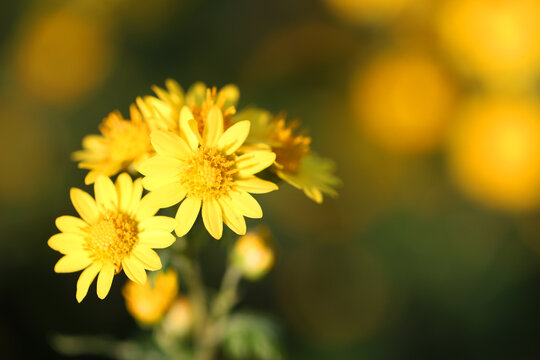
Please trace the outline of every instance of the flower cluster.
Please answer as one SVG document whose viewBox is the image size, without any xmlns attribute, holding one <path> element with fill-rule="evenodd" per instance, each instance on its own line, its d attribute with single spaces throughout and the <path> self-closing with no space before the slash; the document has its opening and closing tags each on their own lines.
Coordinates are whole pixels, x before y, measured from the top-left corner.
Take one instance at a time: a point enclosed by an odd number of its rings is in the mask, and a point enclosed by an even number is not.
<svg viewBox="0 0 540 360">
<path fill-rule="evenodd" d="M 238 235 L 246 235 L 246 218 L 262 218 L 263 210 L 252 194 L 264 194 L 279 189 L 274 181 L 281 179 L 304 191 L 307 196 L 320 204 L 324 194 L 335 196 L 339 181 L 333 174 L 333 163 L 314 154 L 310 149 L 311 137 L 294 132 L 299 122 L 287 123 L 283 115 L 272 116 L 268 111 L 253 108 L 236 113 L 239 92 L 236 86 L 228 85 L 218 90 L 197 82 L 186 93 L 174 80 L 167 80 L 165 89 L 154 87 L 155 96 L 138 97 L 130 109 L 130 121 L 116 111 L 107 116 L 99 127 L 101 135 L 89 135 L 83 139 L 83 149 L 72 154 L 81 168 L 90 170 L 85 179 L 86 185 L 94 184 L 95 198 L 80 189 L 71 189 L 71 200 L 80 217 L 62 216 L 56 220 L 61 233 L 50 237 L 49 246 L 65 255 L 55 266 L 55 272 L 73 272 L 83 270 L 77 284 L 77 301 L 82 301 L 96 275 L 98 296 L 103 299 L 108 293 L 114 276 L 123 270 L 129 279 L 144 286 L 147 280 L 146 270 L 158 271 L 162 267 L 160 256 L 152 249 L 169 247 L 177 240 L 172 231 L 180 238 L 189 233 L 200 214 L 205 228 L 212 237 L 220 239 L 225 225 Z M 177 205 L 174 217 L 155 216 L 157 210 Z M 127 293 L 142 293 L 135 288 L 128 288 Z M 141 321 L 154 321 L 152 313 Z M 121 172 L 114 183 L 110 178 Z M 130 312 L 136 312 L 133 301 Z M 143 188 L 149 191 L 143 197 Z M 169 307 L 169 301 L 160 307 Z"/>
</svg>

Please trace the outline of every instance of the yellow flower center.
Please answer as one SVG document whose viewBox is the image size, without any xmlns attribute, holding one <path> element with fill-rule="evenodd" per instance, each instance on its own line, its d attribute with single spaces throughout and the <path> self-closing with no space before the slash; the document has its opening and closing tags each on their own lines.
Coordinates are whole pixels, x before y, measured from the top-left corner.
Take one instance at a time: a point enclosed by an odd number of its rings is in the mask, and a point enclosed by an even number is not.
<svg viewBox="0 0 540 360">
<path fill-rule="evenodd" d="M 95 260 L 108 261 L 112 262 L 116 267 L 116 273 L 120 272 L 122 268 L 122 260 L 129 255 L 138 241 L 138 222 L 130 216 L 122 212 L 117 212 L 109 211 L 100 217 L 96 223 L 90 226 L 86 240 L 86 245 Z"/>
<path fill-rule="evenodd" d="M 310 152 L 310 148 L 311 138 L 304 135 L 295 135 L 294 131 L 300 123 L 293 121 L 288 126 L 283 118 L 279 118 L 271 124 L 270 136 L 272 141 L 278 145 L 272 147 L 272 151 L 276 153 L 276 162 L 282 166 L 284 171 L 294 173 L 298 171 L 302 158 Z"/>
<path fill-rule="evenodd" d="M 100 130 L 107 140 L 109 147 L 109 155 L 111 159 L 116 162 L 130 162 L 149 151 L 151 146 L 148 127 L 145 123 L 125 120 L 122 117 L 118 112 L 113 112 L 105 119 L 100 126 Z"/>
<path fill-rule="evenodd" d="M 181 179 L 182 185 L 186 188 L 188 195 L 202 199 L 215 198 L 219 198 L 230 191 L 234 182 L 233 176 L 236 171 L 236 165 L 233 156 L 228 156 L 216 149 L 200 147 L 182 169 Z"/>
</svg>

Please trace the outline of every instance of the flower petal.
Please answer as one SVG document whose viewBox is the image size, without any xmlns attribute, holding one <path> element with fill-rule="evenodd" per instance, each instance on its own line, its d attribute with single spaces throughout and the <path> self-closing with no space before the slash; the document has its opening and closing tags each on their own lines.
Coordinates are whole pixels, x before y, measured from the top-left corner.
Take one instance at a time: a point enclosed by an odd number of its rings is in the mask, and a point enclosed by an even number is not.
<svg viewBox="0 0 540 360">
<path fill-rule="evenodd" d="M 142 263 L 138 260 L 132 256 L 123 259 L 122 264 L 125 272 L 129 279 L 143 285 L 146 283 L 147 278 L 146 271 L 145 271 Z"/>
<path fill-rule="evenodd" d="M 141 245 L 137 245 L 133 250 L 133 255 L 143 264 L 146 269 L 153 271 L 158 270 L 162 268 L 162 264 L 159 255 L 153 250 L 148 247 Z"/>
<path fill-rule="evenodd" d="M 168 131 L 156 130 L 151 133 L 151 142 L 154 148 L 159 155 L 170 157 L 177 159 L 184 159 L 188 156 L 191 151 L 189 146 L 181 137 L 174 133 Z"/>
<path fill-rule="evenodd" d="M 177 236 L 181 237 L 188 233 L 192 227 L 198 215 L 201 208 L 201 201 L 199 198 L 191 197 L 187 197 L 180 205 L 176 214 L 177 226 L 175 230 Z"/>
<path fill-rule="evenodd" d="M 223 228 L 223 224 L 222 211 L 220 206 L 217 200 L 213 199 L 203 200 L 202 207 L 202 214 L 203 222 L 210 235 L 216 239 L 220 239 L 222 235 Z"/>
<path fill-rule="evenodd" d="M 235 207 L 231 204 L 231 200 L 224 197 L 218 201 L 221 205 L 223 216 L 223 220 L 226 225 L 238 235 L 245 235 L 246 231 L 246 225 L 244 217 L 237 211 Z"/>
<path fill-rule="evenodd" d="M 183 186 L 179 183 L 175 182 L 164 186 L 152 191 L 147 195 L 148 201 L 151 206 L 156 206 L 160 208 L 165 208 L 174 205 L 183 200 L 186 195 L 186 191 Z"/>
<path fill-rule="evenodd" d="M 170 217 L 164 216 L 153 216 L 142 220 L 139 224 L 139 230 L 140 232 L 157 230 L 161 230 L 169 232 L 169 233 L 173 231 L 177 224 L 175 219 Z"/>
<path fill-rule="evenodd" d="M 235 184 L 237 185 L 238 189 L 246 191 L 250 193 L 254 193 L 258 194 L 267 193 L 278 189 L 277 185 L 271 182 L 257 178 L 258 177 L 251 177 L 251 178 L 235 180 Z"/>
<path fill-rule="evenodd" d="M 73 216 L 69 216 L 61 216 L 56 219 L 55 223 L 57 227 L 61 232 L 79 234 L 84 236 L 86 233 L 85 229 L 88 227 L 88 224 L 81 219 Z"/>
<path fill-rule="evenodd" d="M 231 191 L 230 194 L 232 203 L 236 206 L 243 215 L 250 218 L 262 218 L 263 214 L 262 209 L 257 201 L 248 193 L 244 191 Z"/>
<path fill-rule="evenodd" d="M 179 160 L 175 158 L 170 157 L 161 155 L 157 155 L 144 161 L 140 164 L 137 170 L 141 173 L 146 176 L 173 177 L 177 176 L 180 174 L 183 163 Z"/>
<path fill-rule="evenodd" d="M 217 106 L 213 106 L 210 110 L 205 120 L 205 125 L 203 131 L 202 143 L 206 146 L 210 147 L 214 147 L 223 134 L 224 128 L 222 111 Z"/>
<path fill-rule="evenodd" d="M 83 300 L 87 293 L 90 285 L 97 275 L 101 269 L 102 265 L 101 263 L 94 263 L 83 271 L 79 277 L 77 284 L 76 298 L 79 303 Z"/>
<path fill-rule="evenodd" d="M 153 216 L 156 214 L 159 209 L 159 207 L 154 204 L 151 203 L 151 198 L 149 201 L 148 197 L 148 193 L 147 195 L 143 197 L 139 203 L 134 215 L 137 220 L 140 221 Z"/>
<path fill-rule="evenodd" d="M 71 188 L 70 193 L 71 200 L 76 210 L 87 223 L 91 224 L 95 222 L 99 216 L 99 212 L 95 200 L 87 193 L 77 188 Z"/>
<path fill-rule="evenodd" d="M 114 265 L 110 262 L 106 262 L 103 266 L 99 274 L 97 281 L 97 294 L 100 299 L 104 299 L 107 295 L 111 287 L 114 275 L 115 269 Z"/>
<path fill-rule="evenodd" d="M 122 173 L 117 177 L 116 184 L 116 189 L 118 197 L 119 205 L 120 210 L 124 211 L 128 211 L 131 199 L 133 184 L 131 176 L 126 173 Z"/>
<path fill-rule="evenodd" d="M 55 264 L 54 271 L 57 273 L 69 273 L 79 271 L 84 269 L 89 266 L 92 262 L 89 255 L 86 251 L 79 251 L 74 253 L 71 253 L 63 257 Z"/>
<path fill-rule="evenodd" d="M 175 178 L 159 176 L 145 176 L 142 181 L 144 188 L 150 191 L 154 190 L 158 188 L 176 181 Z"/>
<path fill-rule="evenodd" d="M 52 236 L 48 241 L 48 246 L 55 250 L 60 252 L 64 254 L 81 251 L 83 248 L 84 243 L 84 239 L 81 235 L 70 233 L 60 233 Z"/>
<path fill-rule="evenodd" d="M 180 128 L 186 139 L 188 144 L 192 150 L 196 150 L 200 142 L 200 135 L 198 131 L 198 126 L 196 122 L 190 109 L 185 105 L 180 112 Z"/>
<path fill-rule="evenodd" d="M 94 191 L 97 205 L 101 206 L 105 209 L 112 210 L 118 208 L 118 197 L 115 186 L 108 176 L 100 175 L 96 180 L 94 187 Z"/>
<path fill-rule="evenodd" d="M 127 211 L 129 213 L 133 213 L 137 211 L 141 198 L 143 192 L 142 179 L 138 177 L 133 183 L 132 191 L 131 196 L 130 202 Z"/>
<path fill-rule="evenodd" d="M 239 175 L 244 177 L 249 176 L 255 174 L 268 167 L 275 161 L 276 154 L 272 152 L 259 150 L 260 151 L 251 151 L 242 155 L 238 157 L 236 161 L 239 171 Z"/>
<path fill-rule="evenodd" d="M 169 232 L 161 230 L 154 230 L 152 231 L 144 231 L 139 234 L 139 244 L 152 248 L 166 248 L 173 244 L 176 240 L 176 237 Z"/>
<path fill-rule="evenodd" d="M 246 139 L 249 134 L 251 124 L 249 120 L 243 120 L 235 124 L 225 131 L 217 143 L 217 147 L 223 151 L 228 155 L 233 153 L 244 143 Z"/>
</svg>

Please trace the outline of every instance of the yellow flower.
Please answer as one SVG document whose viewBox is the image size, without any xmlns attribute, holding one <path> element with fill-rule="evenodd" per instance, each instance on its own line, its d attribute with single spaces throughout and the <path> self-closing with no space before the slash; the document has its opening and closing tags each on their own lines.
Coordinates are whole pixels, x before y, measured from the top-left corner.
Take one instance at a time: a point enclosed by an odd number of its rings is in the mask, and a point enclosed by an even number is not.
<svg viewBox="0 0 540 360">
<path fill-rule="evenodd" d="M 80 302 L 84 299 L 91 283 L 98 274 L 97 287 L 98 298 L 104 299 L 108 293 L 113 280 L 113 276 L 123 269 L 129 279 L 144 285 L 147 278 L 145 270 L 158 270 L 162 267 L 159 255 L 151 248 L 164 248 L 170 246 L 176 239 L 171 233 L 176 224 L 175 219 L 154 215 L 158 209 L 149 204 L 146 197 L 141 199 L 143 189 L 141 178 L 133 182 L 128 174 L 122 173 L 118 178 L 115 185 L 107 176 L 99 176 L 94 184 L 95 200 L 88 193 L 76 188 L 72 188 L 70 194 L 73 205 L 81 217 L 63 216 L 56 219 L 56 224 L 61 233 L 54 235 L 49 239 L 48 244 L 51 248 L 65 255 L 56 264 L 54 270 L 58 273 L 67 273 L 83 270 L 77 283 L 76 299 Z"/>
<path fill-rule="evenodd" d="M 138 321 L 147 325 L 152 325 L 159 321 L 171 306 L 178 293 L 178 279 L 177 274 L 171 267 L 165 272 L 159 272 L 155 277 L 153 287 L 148 280 L 144 285 L 131 281 L 126 284 L 123 289 L 123 295 L 125 299 L 128 312 Z"/>
<path fill-rule="evenodd" d="M 83 150 L 78 151 L 73 154 L 73 159 L 80 162 L 78 167 L 90 170 L 85 179 L 85 184 L 92 184 L 100 174 L 108 176 L 112 176 L 123 170 L 131 170 L 141 161 L 145 159 L 150 155 L 152 148 L 150 141 L 150 129 L 147 123 L 143 122 L 141 115 L 134 104 L 130 106 L 131 115 L 131 121 L 123 119 L 122 115 L 117 111 L 110 113 L 108 117 L 104 119 L 99 128 L 102 135 L 88 135 L 83 140 Z"/>
<path fill-rule="evenodd" d="M 186 94 L 178 83 L 170 78 L 165 81 L 166 86 L 166 90 L 156 86 L 151 87 L 158 97 L 149 96 L 137 98 L 137 104 L 141 111 L 146 121 L 155 129 L 168 130 L 174 132 L 180 132 L 178 121 L 181 109 L 185 106 L 189 107 L 197 121 L 198 126 L 201 133 L 205 118 L 212 107 L 216 106 L 222 110 L 226 129 L 231 125 L 231 117 L 236 111 L 235 106 L 239 97 L 239 89 L 234 85 L 227 85 L 218 92 L 216 87 L 207 88 L 205 84 L 201 82 L 196 83 L 190 87 Z"/>
<path fill-rule="evenodd" d="M 234 119 L 250 119 L 252 129 L 247 140 L 249 144 L 242 149 L 262 149 L 269 146 L 276 155 L 275 165 L 271 169 L 283 180 L 301 190 L 310 198 L 318 203 L 323 202 L 323 193 L 335 197 L 337 193 L 334 188 L 340 183 L 339 179 L 333 175 L 335 168 L 333 161 L 319 157 L 313 153 L 310 148 L 311 138 L 305 135 L 298 135 L 294 133 L 299 124 L 298 120 L 287 124 L 283 116 L 272 117 L 268 111 L 252 108 L 240 112 Z"/>
<path fill-rule="evenodd" d="M 269 235 L 268 231 L 259 231 L 250 232 L 239 238 L 234 247 L 231 255 L 231 259 L 234 266 L 240 270 L 245 277 L 252 280 L 256 280 L 262 277 L 270 270 L 274 263 L 274 252 L 267 242 Z"/>
<path fill-rule="evenodd" d="M 537 102 L 521 98 L 492 97 L 481 100 L 477 99 L 465 107 L 450 136 L 449 159 L 450 168 L 457 183 L 467 194 L 486 205 L 502 209 L 518 211 L 529 210 L 540 206 L 540 107 Z"/>
<path fill-rule="evenodd" d="M 201 135 L 197 121 L 190 109 L 186 105 L 181 112 L 179 125 L 181 136 L 171 132 L 156 130 L 151 133 L 151 140 L 158 155 L 143 162 L 138 169 L 145 177 L 142 184 L 150 191 L 149 197 L 158 207 L 168 207 L 181 202 L 176 215 L 177 223 L 176 232 L 179 237 L 184 235 L 191 229 L 202 207 L 202 217 L 205 227 L 214 238 L 221 239 L 223 222 L 236 233 L 244 234 L 246 230 L 244 216 L 254 218 L 262 218 L 262 211 L 258 203 L 249 193 L 266 193 L 277 189 L 276 184 L 254 177 L 255 174 L 271 165 L 275 159 L 275 154 L 267 150 L 251 151 L 239 156 L 235 153 L 244 142 L 248 135 L 250 127 L 249 121 L 240 121 L 224 131 L 223 112 L 216 106 L 212 107 L 204 119 L 203 131 Z"/>
</svg>

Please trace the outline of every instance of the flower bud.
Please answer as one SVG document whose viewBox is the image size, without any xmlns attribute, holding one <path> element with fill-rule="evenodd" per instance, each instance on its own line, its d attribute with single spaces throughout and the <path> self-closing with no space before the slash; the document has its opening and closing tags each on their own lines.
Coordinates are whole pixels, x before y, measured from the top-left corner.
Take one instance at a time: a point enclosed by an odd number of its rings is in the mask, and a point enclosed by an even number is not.
<svg viewBox="0 0 540 360">
<path fill-rule="evenodd" d="M 264 276 L 272 268 L 274 261 L 274 254 L 273 249 L 269 246 L 268 241 L 269 235 L 268 231 L 260 231 L 250 232 L 239 238 L 234 247 L 231 258 L 233 266 L 240 270 L 245 278 L 252 280 L 257 280 Z"/>
<path fill-rule="evenodd" d="M 162 324 L 162 332 L 173 337 L 181 337 L 187 334 L 191 330 L 193 323 L 193 311 L 189 298 L 181 296 L 176 299 L 166 315 Z"/>
</svg>

